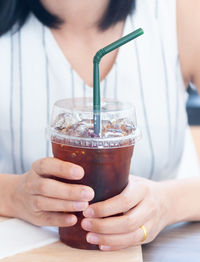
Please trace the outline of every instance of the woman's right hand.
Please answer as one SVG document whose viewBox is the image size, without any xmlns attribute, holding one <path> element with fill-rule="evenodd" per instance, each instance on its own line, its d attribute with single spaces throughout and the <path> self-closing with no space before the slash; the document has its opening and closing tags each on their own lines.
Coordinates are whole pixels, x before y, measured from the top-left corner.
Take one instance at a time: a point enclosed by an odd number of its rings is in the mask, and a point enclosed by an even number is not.
<svg viewBox="0 0 200 262">
<path fill-rule="evenodd" d="M 72 214 L 68 214 L 68 212 L 83 211 L 88 207 L 88 202 L 92 200 L 94 196 L 94 192 L 92 188 L 82 185 L 64 183 L 50 178 L 52 176 L 72 180 L 80 180 L 84 175 L 84 170 L 79 166 L 53 158 L 44 158 L 34 162 L 31 170 L 24 174 L 19 176 L 18 177 L 14 187 L 14 201 L 12 209 L 14 210 L 13 216 L 27 221 L 33 224 L 41 226 L 51 226 L 68 227 L 76 224 L 77 220 L 76 216 Z"/>
</svg>

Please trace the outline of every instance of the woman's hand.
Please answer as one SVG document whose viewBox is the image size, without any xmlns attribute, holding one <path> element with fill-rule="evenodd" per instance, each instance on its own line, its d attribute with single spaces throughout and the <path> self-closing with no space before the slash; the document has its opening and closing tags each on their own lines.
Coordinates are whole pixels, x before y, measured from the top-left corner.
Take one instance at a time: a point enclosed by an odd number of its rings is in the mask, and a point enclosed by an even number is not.
<svg viewBox="0 0 200 262">
<path fill-rule="evenodd" d="M 38 225 L 67 227 L 76 224 L 77 220 L 76 216 L 72 214 L 68 214 L 65 212 L 84 211 L 88 206 L 88 201 L 92 200 L 94 196 L 94 191 L 89 187 L 81 185 L 63 183 L 50 178 L 52 176 L 67 179 L 80 180 L 84 175 L 83 169 L 79 166 L 53 158 L 44 158 L 34 162 L 30 171 L 18 177 L 13 194 L 14 196 L 14 206 L 13 208 L 14 212 L 13 216 L 29 221 L 30 223 Z"/>
<path fill-rule="evenodd" d="M 115 250 L 133 246 L 140 245 L 142 240 L 144 237 L 144 232 L 140 227 L 144 225 L 148 234 L 144 243 L 147 243 L 153 240 L 157 235 L 168 223 L 168 203 L 167 198 L 164 193 L 158 182 L 153 182 L 142 178 L 131 176 L 129 184 L 122 193 L 108 200 L 93 204 L 86 210 L 83 213 L 85 217 L 82 221 L 82 228 L 90 232 L 87 235 L 87 242 L 94 244 L 98 244 L 101 250 Z M 124 215 L 113 216 L 122 213 Z"/>
</svg>

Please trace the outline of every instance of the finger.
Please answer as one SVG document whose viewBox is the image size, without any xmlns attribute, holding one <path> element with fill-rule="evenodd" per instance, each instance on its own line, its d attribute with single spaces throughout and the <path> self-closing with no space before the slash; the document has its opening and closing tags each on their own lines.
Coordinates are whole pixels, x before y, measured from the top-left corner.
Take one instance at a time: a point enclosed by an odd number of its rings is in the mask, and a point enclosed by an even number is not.
<svg viewBox="0 0 200 262">
<path fill-rule="evenodd" d="M 40 159 L 34 162 L 32 166 L 33 170 L 38 174 L 43 176 L 47 175 L 51 175 L 62 178 L 66 179 L 77 180 L 81 179 L 84 175 L 84 172 L 83 168 L 77 165 L 67 162 L 54 158 L 49 158 L 51 157 L 47 158 Z"/>
<path fill-rule="evenodd" d="M 105 251 L 114 251 L 124 249 L 129 247 L 131 247 L 126 245 L 112 246 L 108 246 L 100 245 L 99 248 L 100 250 Z"/>
<path fill-rule="evenodd" d="M 71 214 L 62 213 L 54 212 L 44 212 L 41 216 L 41 212 L 38 218 L 39 219 L 33 221 L 29 221 L 39 226 L 48 226 L 65 227 L 69 227 L 75 225 L 77 222 L 77 218 L 75 215 Z"/>
<path fill-rule="evenodd" d="M 83 219 L 81 225 L 84 230 L 96 233 L 105 234 L 122 234 L 132 232 L 136 230 L 142 225 L 146 223 L 151 217 L 151 210 L 144 204 L 142 203 L 138 205 L 138 206 L 131 210 L 126 213 L 125 215 L 113 217 L 103 218 L 87 218 Z"/>
<path fill-rule="evenodd" d="M 66 200 L 77 201 L 91 201 L 94 197 L 94 193 L 93 189 L 87 186 L 81 185 L 69 184 L 47 178 L 41 178 L 35 181 L 34 191 L 34 194 L 43 195 L 41 196 Z"/>
<path fill-rule="evenodd" d="M 108 235 L 92 233 L 88 233 L 86 237 L 87 242 L 93 244 L 103 246 L 127 246 L 125 247 L 140 245 L 144 235 L 143 231 L 140 228 L 133 232 L 125 234 Z"/>
<path fill-rule="evenodd" d="M 115 215 L 121 213 L 126 212 L 140 203 L 143 199 L 145 195 L 145 187 L 141 187 L 139 183 L 134 183 L 131 181 L 121 194 L 107 200 L 90 205 L 82 214 L 86 217 L 106 217 Z"/>
<path fill-rule="evenodd" d="M 73 212 L 82 211 L 86 209 L 88 205 L 88 202 L 80 202 L 63 200 L 51 198 L 49 198 L 41 196 L 35 196 L 34 201 L 33 199 L 33 204 L 36 211 L 43 211 L 62 212 Z"/>
</svg>

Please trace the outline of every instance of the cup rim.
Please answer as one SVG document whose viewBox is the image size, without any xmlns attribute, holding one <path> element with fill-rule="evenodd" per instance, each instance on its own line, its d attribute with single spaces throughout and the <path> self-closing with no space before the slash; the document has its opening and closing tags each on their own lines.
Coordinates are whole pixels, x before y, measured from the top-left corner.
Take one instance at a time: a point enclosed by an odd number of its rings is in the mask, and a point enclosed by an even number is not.
<svg viewBox="0 0 200 262">
<path fill-rule="evenodd" d="M 56 131 L 54 128 L 50 127 L 46 129 L 46 136 L 49 141 L 54 142 L 58 144 L 62 144 L 68 146 L 86 148 L 91 148 L 91 149 L 95 147 L 100 148 L 115 148 L 131 146 L 133 145 L 140 140 L 142 136 L 141 132 L 139 128 L 136 128 L 133 133 L 126 136 L 120 137 L 110 137 L 104 138 L 100 137 L 90 138 L 85 138 L 66 135 Z"/>
</svg>

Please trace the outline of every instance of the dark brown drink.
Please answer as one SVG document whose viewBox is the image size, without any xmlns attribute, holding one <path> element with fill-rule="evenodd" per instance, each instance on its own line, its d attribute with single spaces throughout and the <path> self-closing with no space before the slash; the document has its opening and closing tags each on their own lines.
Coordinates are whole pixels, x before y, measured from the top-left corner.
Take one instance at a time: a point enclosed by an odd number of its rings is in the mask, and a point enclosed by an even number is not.
<svg viewBox="0 0 200 262">
<path fill-rule="evenodd" d="M 105 99 L 102 100 L 101 116 L 101 132 L 99 137 L 94 133 L 93 112 L 92 99 L 83 98 L 83 99 L 76 98 L 56 101 L 52 115 L 51 125 L 48 130 L 52 144 L 53 154 L 56 158 L 79 165 L 84 169 L 85 174 L 82 180 L 67 180 L 56 178 L 60 181 L 68 183 L 81 184 L 89 186 L 95 191 L 95 196 L 91 203 L 103 201 L 120 193 L 127 186 L 130 168 L 130 163 L 135 143 L 138 136 L 138 130 L 136 127 L 135 111 L 133 106 L 116 101 Z M 98 246 L 90 244 L 86 241 L 86 231 L 82 229 L 81 224 L 83 217 L 82 212 L 75 212 L 78 219 L 78 223 L 71 227 L 63 227 L 59 229 L 60 237 L 61 241 L 70 246 L 83 249 L 98 249 Z"/>
<path fill-rule="evenodd" d="M 80 181 L 62 180 L 63 182 L 88 185 L 95 191 L 95 196 L 91 203 L 105 200 L 114 196 L 120 193 L 127 186 L 128 182 L 130 163 L 133 151 L 133 146 L 129 146 L 125 147 L 109 149 L 99 149 L 81 148 L 57 144 L 55 139 L 52 143 L 54 157 L 69 162 L 77 164 L 83 167 L 85 173 L 84 177 Z M 78 223 L 74 227 L 59 228 L 60 237 L 61 241 L 65 243 L 70 246 L 83 249 L 98 249 L 98 246 L 90 244 L 86 241 L 86 231 L 82 229 L 81 225 L 81 221 L 83 218 L 82 212 L 75 212 L 78 219 Z"/>
</svg>

